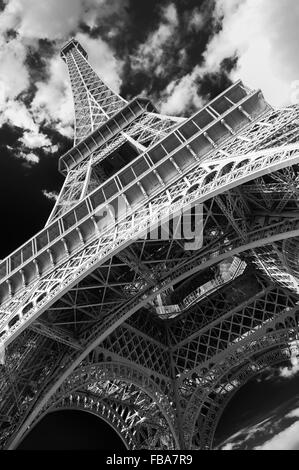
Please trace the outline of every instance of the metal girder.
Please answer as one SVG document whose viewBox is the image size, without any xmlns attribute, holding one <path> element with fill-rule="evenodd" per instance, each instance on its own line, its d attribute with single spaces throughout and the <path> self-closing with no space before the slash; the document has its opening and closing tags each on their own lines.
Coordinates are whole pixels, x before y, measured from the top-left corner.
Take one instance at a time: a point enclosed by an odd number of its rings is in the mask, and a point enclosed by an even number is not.
<svg viewBox="0 0 299 470">
<path fill-rule="evenodd" d="M 67 335 L 66 331 L 61 328 L 52 325 L 48 325 L 42 321 L 35 321 L 30 327 L 31 330 L 42 335 L 47 337 L 53 340 L 71 347 L 75 349 L 81 350 L 82 347 L 79 342 L 72 338 L 72 335 Z"/>
<path fill-rule="evenodd" d="M 34 425 L 50 410 L 62 408 L 75 408 L 88 409 L 98 413 L 103 412 L 108 421 L 119 433 L 129 448 L 137 449 L 146 448 L 177 448 L 177 444 L 173 413 L 170 402 L 157 385 L 148 375 L 134 366 L 119 362 L 100 363 L 98 368 L 96 364 L 88 364 L 75 371 L 62 386 L 47 404 L 35 421 Z M 115 412 L 110 417 L 111 409 Z"/>
</svg>

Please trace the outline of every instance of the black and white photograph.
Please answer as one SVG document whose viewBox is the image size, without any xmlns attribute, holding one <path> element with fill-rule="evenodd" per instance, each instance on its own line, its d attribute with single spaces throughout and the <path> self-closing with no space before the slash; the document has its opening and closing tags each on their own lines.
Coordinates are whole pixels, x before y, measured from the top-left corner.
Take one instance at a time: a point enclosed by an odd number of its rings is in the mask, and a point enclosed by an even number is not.
<svg viewBox="0 0 299 470">
<path fill-rule="evenodd" d="M 124 466 L 135 468 L 164 465 L 189 467 L 200 462 L 202 451 L 299 450 L 299 0 L 0 0 L 0 451 L 99 451 L 101 467 Z"/>
</svg>

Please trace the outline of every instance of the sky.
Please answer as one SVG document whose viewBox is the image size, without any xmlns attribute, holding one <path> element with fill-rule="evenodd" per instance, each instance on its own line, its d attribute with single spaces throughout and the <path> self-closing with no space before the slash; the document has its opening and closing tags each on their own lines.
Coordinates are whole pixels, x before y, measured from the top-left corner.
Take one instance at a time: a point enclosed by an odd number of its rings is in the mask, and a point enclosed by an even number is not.
<svg viewBox="0 0 299 470">
<path fill-rule="evenodd" d="M 0 211 L 1 229 L 0 260 L 6 256 L 42 228 L 48 218 L 64 178 L 57 172 L 58 159 L 72 146 L 74 117 L 71 91 L 66 67 L 59 55 L 61 47 L 72 37 L 77 38 L 88 52 L 90 62 L 100 76 L 117 92 L 129 100 L 140 93 L 151 99 L 161 113 L 189 116 L 237 79 L 242 79 L 245 84 L 254 89 L 261 89 L 271 105 L 279 107 L 299 102 L 299 63 L 297 56 L 299 41 L 299 0 L 15 0 L 0 0 Z"/>
<path fill-rule="evenodd" d="M 109 424 L 102 420 L 92 413 L 73 409 L 74 410 L 61 410 L 48 413 L 25 438 L 20 444 L 18 450 L 112 450 L 118 452 L 124 451 L 125 447 L 122 440 Z"/>
<path fill-rule="evenodd" d="M 215 444 L 217 449 L 226 450 L 299 450 L 299 368 L 298 359 L 294 357 L 291 362 L 269 367 L 252 379 L 237 392 L 225 408 L 215 435 Z"/>
</svg>

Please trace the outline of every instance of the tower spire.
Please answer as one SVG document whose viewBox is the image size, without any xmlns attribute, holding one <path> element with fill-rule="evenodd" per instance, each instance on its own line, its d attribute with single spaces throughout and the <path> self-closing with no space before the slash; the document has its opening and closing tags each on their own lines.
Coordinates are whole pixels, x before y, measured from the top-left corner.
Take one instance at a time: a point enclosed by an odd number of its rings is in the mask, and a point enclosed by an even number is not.
<svg viewBox="0 0 299 470">
<path fill-rule="evenodd" d="M 127 104 L 126 100 L 111 90 L 102 79 L 100 79 L 88 62 L 88 56 L 85 50 L 77 40 L 72 39 L 61 49 L 61 56 L 68 68 L 73 94 L 75 113 L 75 132 L 74 143 L 75 145 L 82 140 L 99 126 Z"/>
</svg>

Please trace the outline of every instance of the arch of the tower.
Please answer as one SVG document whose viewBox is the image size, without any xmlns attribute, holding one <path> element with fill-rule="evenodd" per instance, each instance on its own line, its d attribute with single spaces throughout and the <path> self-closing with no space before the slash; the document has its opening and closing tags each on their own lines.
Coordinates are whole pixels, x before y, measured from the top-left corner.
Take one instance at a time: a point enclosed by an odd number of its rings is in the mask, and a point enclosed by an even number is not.
<svg viewBox="0 0 299 470">
<path fill-rule="evenodd" d="M 270 329 L 267 334 L 244 350 L 230 357 L 226 363 L 219 364 L 207 372 L 203 379 L 209 386 L 199 386 L 195 389 L 185 412 L 184 423 L 185 440 L 187 448 L 207 450 L 213 449 L 215 433 L 225 408 L 239 390 L 251 379 L 267 368 L 288 361 L 295 356 L 299 357 L 299 328 L 298 324 L 299 318 L 299 312 L 296 316 L 297 324 L 289 318 L 278 324 L 274 330 Z"/>
<path fill-rule="evenodd" d="M 42 419 L 49 413 L 60 410 L 79 410 L 91 413 L 106 421 L 115 431 L 128 449 L 174 449 L 179 447 L 174 419 L 174 412 L 169 399 L 149 376 L 136 367 L 124 363 L 112 362 L 85 365 L 81 366 L 74 371 L 52 397 L 32 422 L 29 428 L 14 441 L 13 448 L 17 447 Z"/>
</svg>

